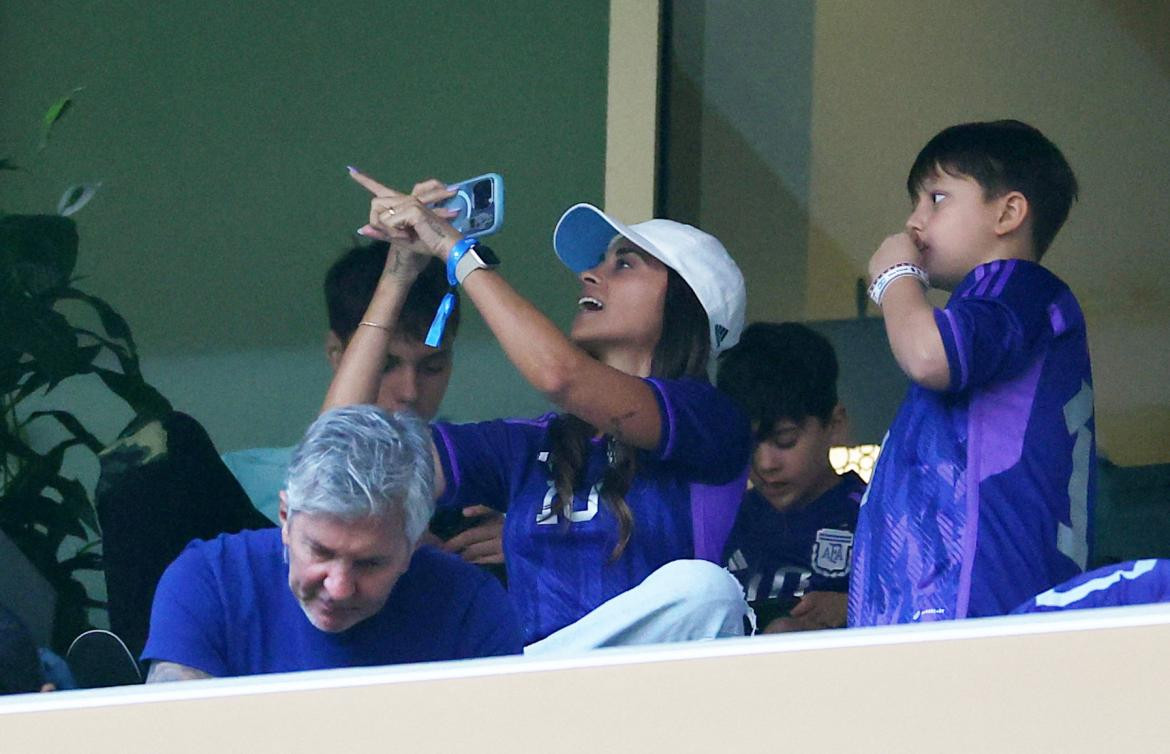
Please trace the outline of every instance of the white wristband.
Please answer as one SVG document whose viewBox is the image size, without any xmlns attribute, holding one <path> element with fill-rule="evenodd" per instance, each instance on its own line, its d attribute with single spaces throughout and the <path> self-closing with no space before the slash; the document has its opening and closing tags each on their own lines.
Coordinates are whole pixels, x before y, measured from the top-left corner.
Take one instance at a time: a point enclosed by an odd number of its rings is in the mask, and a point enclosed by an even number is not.
<svg viewBox="0 0 1170 754">
<path fill-rule="evenodd" d="M 924 288 L 929 288 L 929 279 L 926 272 L 919 266 L 906 262 L 902 262 L 891 266 L 875 277 L 868 289 L 868 294 L 877 306 L 881 307 L 881 301 L 885 291 L 889 284 L 900 277 L 911 276 L 916 277 L 922 284 Z"/>
</svg>

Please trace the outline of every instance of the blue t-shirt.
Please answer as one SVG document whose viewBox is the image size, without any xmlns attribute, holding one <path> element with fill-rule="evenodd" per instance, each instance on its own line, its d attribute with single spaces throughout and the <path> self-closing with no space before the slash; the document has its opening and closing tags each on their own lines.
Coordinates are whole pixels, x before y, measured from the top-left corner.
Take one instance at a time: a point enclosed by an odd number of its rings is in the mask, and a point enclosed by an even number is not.
<svg viewBox="0 0 1170 754">
<path fill-rule="evenodd" d="M 514 612 L 498 580 L 455 557 L 424 546 L 418 549 L 379 613 L 338 634 L 324 632 L 311 625 L 289 587 L 279 528 L 220 535 L 211 541 L 193 541 L 164 573 L 156 593 L 143 659 L 175 662 L 220 677 L 320 669 L 445 660 L 519 653 L 523 646 Z"/>
<path fill-rule="evenodd" d="M 1107 566 L 1078 576 L 1073 579 L 1036 596 L 1015 609 L 1012 613 L 1025 613 L 1157 603 L 1170 601 L 1170 560 L 1146 559 Z"/>
<path fill-rule="evenodd" d="M 724 564 L 744 587 L 746 599 L 757 614 L 761 627 L 787 613 L 807 591 L 847 592 L 854 531 L 857 523 L 859 503 L 866 485 L 856 473 L 848 472 L 829 490 L 808 504 L 779 511 L 754 489 L 746 493 L 725 549 Z"/>
<path fill-rule="evenodd" d="M 849 625 L 872 625 L 1005 614 L 1031 596 L 1082 572 L 1088 560 L 1096 472 L 1092 378 L 1084 317 L 1070 289 L 1048 270 L 1030 261 L 1004 260 L 981 265 L 967 275 L 935 318 L 946 352 L 952 382 L 947 390 L 937 392 L 912 384 L 885 440 L 859 515 L 849 602 Z"/>
<path fill-rule="evenodd" d="M 637 472 L 625 499 L 633 515 L 633 528 L 626 549 L 616 562 L 609 561 L 618 537 L 618 522 L 598 492 L 607 463 L 605 438 L 593 439 L 568 522 L 550 514 L 556 495 L 548 465 L 551 414 L 534 421 L 502 420 L 462 425 L 434 424 L 434 436 L 448 485 L 439 506 L 460 506 L 482 503 L 507 512 L 503 541 L 510 596 L 517 608 L 527 644 L 574 622 L 601 604 L 635 586 L 662 565 L 678 559 L 703 558 L 718 563 L 742 495 L 751 442 L 749 423 L 736 406 L 707 382 L 693 379 L 667 380 L 648 379 L 658 401 L 663 424 L 659 448 L 637 453 Z"/>
</svg>

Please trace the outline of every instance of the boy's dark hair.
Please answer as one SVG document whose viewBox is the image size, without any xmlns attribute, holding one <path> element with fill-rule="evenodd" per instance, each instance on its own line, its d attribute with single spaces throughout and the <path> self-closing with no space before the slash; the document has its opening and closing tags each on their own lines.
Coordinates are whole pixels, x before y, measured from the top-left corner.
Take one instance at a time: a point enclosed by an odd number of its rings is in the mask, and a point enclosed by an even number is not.
<svg viewBox="0 0 1170 754">
<path fill-rule="evenodd" d="M 745 329 L 737 345 L 720 355 L 717 377 L 717 387 L 740 404 L 755 426 L 758 441 L 768 437 L 779 420 L 799 422 L 808 417 L 815 417 L 825 423 L 829 422 L 838 403 L 837 383 L 838 363 L 834 350 L 827 338 L 804 325 L 794 322 L 776 323 L 756 322 Z"/>
<path fill-rule="evenodd" d="M 919 153 L 907 177 L 907 189 L 913 201 L 927 178 L 941 170 L 949 174 L 969 177 L 981 185 L 986 199 L 998 198 L 1011 191 L 1019 191 L 1027 198 L 1032 219 L 1033 241 L 1037 259 L 1042 257 L 1066 219 L 1072 203 L 1077 198 L 1078 186 L 1073 171 L 1058 148 L 1034 127 L 1015 119 L 961 124 L 944 129 L 930 140 Z"/>
<path fill-rule="evenodd" d="M 376 241 L 355 246 L 346 251 L 328 270 L 324 284 L 324 289 L 330 329 L 344 342 L 348 342 L 363 317 L 373 295 L 384 267 L 389 246 L 386 242 Z M 431 259 L 411 287 L 399 316 L 398 329 L 410 338 L 420 341 L 424 339 L 442 299 L 449 289 L 444 265 L 440 259 Z M 458 292 L 455 305 L 446 326 L 444 341 L 449 341 L 457 332 L 459 320 Z"/>
<path fill-rule="evenodd" d="M 36 645 L 24 624 L 12 611 L 0 605 L 0 695 L 22 693 L 40 692 L 45 681 L 44 675 Z"/>
</svg>

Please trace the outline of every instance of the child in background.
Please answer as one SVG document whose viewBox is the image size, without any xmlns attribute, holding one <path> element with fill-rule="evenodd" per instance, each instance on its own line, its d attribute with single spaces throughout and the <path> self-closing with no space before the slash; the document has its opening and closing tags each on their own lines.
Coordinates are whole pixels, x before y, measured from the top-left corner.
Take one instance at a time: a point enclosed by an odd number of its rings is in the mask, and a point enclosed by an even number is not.
<svg viewBox="0 0 1170 754">
<path fill-rule="evenodd" d="M 921 150 L 906 180 L 913 207 L 904 231 L 887 238 L 870 260 L 871 297 L 881 307 L 893 355 L 913 383 L 887 435 L 859 515 L 849 603 L 850 626 L 964 618 L 1007 613 L 1026 599 L 1076 575 L 1087 564 L 1096 469 L 1092 380 L 1084 316 L 1070 288 L 1038 263 L 1065 220 L 1077 190 L 1076 179 L 1060 151 L 1036 129 L 1017 121 L 961 124 L 941 131 Z M 934 309 L 925 296 L 927 286 L 953 291 L 945 309 Z"/>
<path fill-rule="evenodd" d="M 756 613 L 758 629 L 766 633 L 844 626 L 852 544 L 864 483 L 853 471 L 839 476 L 829 462 L 829 447 L 842 444 L 846 423 L 845 412 L 837 397 L 838 364 L 832 347 L 825 337 L 798 323 L 754 323 L 745 330 L 739 344 L 721 357 L 717 386 L 741 404 L 752 422 L 755 443 L 750 472 L 752 487 L 745 495 L 725 550 L 724 562 L 744 587 L 747 600 Z"/>
</svg>

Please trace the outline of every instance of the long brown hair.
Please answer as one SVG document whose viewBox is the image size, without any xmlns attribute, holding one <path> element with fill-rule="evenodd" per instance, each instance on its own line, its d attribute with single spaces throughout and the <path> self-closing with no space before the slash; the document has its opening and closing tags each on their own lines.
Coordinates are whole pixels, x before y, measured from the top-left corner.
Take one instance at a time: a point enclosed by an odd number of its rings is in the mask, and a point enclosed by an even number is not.
<svg viewBox="0 0 1170 754">
<path fill-rule="evenodd" d="M 662 378 L 689 377 L 706 380 L 710 346 L 709 322 L 705 311 L 689 285 L 672 269 L 668 267 L 666 292 L 664 297 L 662 331 L 652 354 L 650 376 Z M 574 489 L 581 480 L 589 452 L 589 444 L 596 431 L 590 424 L 571 414 L 561 414 L 550 425 L 550 450 L 549 461 L 557 495 L 551 511 L 567 523 L 572 507 Z M 637 470 L 637 449 L 608 436 L 608 464 L 601 481 L 600 496 L 617 518 L 619 527 L 618 539 L 608 561 L 612 563 L 622 556 L 632 534 L 634 523 L 632 513 L 625 499 Z"/>
</svg>

